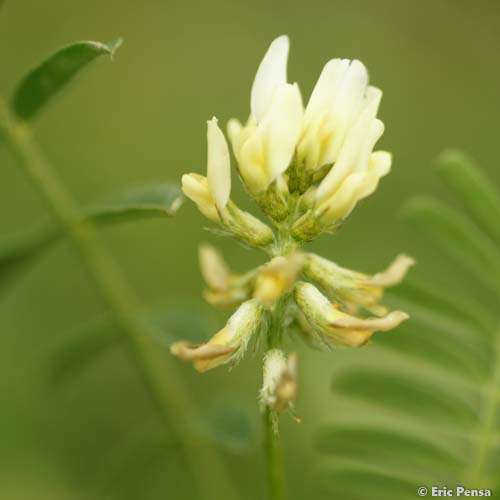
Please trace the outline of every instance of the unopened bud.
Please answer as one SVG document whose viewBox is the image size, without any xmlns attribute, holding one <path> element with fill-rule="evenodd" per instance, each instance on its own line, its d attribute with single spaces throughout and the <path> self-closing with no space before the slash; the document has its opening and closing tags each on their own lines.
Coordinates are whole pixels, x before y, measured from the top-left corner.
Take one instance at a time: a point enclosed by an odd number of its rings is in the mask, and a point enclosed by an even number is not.
<svg viewBox="0 0 500 500">
<path fill-rule="evenodd" d="M 267 190 L 253 196 L 265 214 L 269 216 L 272 219 L 279 222 L 284 220 L 289 214 L 289 207 L 288 202 L 289 196 L 288 187 L 282 175 L 280 175 L 275 181 L 271 183 Z"/>
<path fill-rule="evenodd" d="M 268 226 L 248 212 L 239 209 L 233 202 L 229 201 L 225 209 L 221 214 L 224 227 L 245 243 L 251 246 L 262 248 L 274 243 L 274 235 L 272 231 Z"/>
<path fill-rule="evenodd" d="M 297 396 L 297 354 L 291 353 L 287 358 L 284 352 L 278 349 L 269 350 L 264 359 L 263 376 L 263 386 L 260 392 L 260 399 L 262 405 L 276 411 L 283 411 L 292 408 Z"/>
</svg>

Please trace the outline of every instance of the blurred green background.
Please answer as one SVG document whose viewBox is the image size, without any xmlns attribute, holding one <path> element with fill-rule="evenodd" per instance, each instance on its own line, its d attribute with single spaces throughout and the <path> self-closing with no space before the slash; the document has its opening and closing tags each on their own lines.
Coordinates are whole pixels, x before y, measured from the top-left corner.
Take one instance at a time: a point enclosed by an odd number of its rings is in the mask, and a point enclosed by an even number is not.
<svg viewBox="0 0 500 500">
<path fill-rule="evenodd" d="M 80 39 L 109 40 L 121 35 L 125 40 L 113 63 L 100 59 L 36 119 L 36 134 L 46 154 L 71 191 L 83 204 L 94 201 L 107 193 L 130 184 L 179 179 L 183 172 L 206 169 L 205 121 L 215 114 L 224 124 L 231 117 L 247 118 L 250 87 L 259 61 L 272 38 L 286 32 L 292 40 L 288 79 L 298 81 L 304 96 L 308 96 L 323 65 L 331 57 L 359 58 L 368 66 L 372 83 L 385 91 L 380 116 L 387 126 L 380 146 L 395 153 L 393 171 L 374 196 L 359 206 L 337 237 L 325 237 L 310 247 L 343 265 L 371 272 L 384 266 L 402 250 L 419 258 L 419 274 L 468 286 L 452 270 L 434 262 L 431 246 L 400 223 L 397 212 L 411 195 L 424 192 L 445 195 L 432 172 L 432 159 L 446 146 L 462 147 L 478 160 L 494 180 L 500 182 L 497 160 L 500 71 L 500 4 L 493 0 L 427 0 L 419 2 L 392 0 L 237 1 L 221 0 L 201 1 L 119 0 L 75 2 L 60 0 L 8 0 L 0 11 L 0 92 L 8 96 L 24 72 L 61 45 Z M 161 461 L 144 466 L 134 481 L 115 464 L 122 448 L 155 423 L 149 400 L 127 356 L 119 348 L 101 357 L 74 378 L 53 388 L 46 375 L 51 358 L 80 325 L 100 315 L 104 309 L 72 253 L 63 243 L 42 259 L 0 297 L 0 497 L 11 500 L 134 498 L 194 498 L 190 477 L 175 452 Z M 135 222 L 103 230 L 102 238 L 119 261 L 143 302 L 150 306 L 202 306 L 201 291 L 203 285 L 197 267 L 197 244 L 215 238 L 203 229 L 205 222 L 190 202 L 185 204 L 176 219 Z M 304 423 L 298 426 L 289 417 L 283 417 L 291 498 L 307 499 L 314 488 L 315 461 L 310 444 L 311 431 L 335 412 L 335 402 L 328 394 L 333 367 L 358 353 L 317 353 L 296 344 L 301 360 L 301 394 L 296 408 Z M 248 356 L 230 375 L 223 369 L 199 376 L 188 366 L 178 366 L 203 407 L 218 400 L 237 401 L 259 419 L 255 399 L 260 384 L 259 357 Z M 1 148 L 0 217 L 1 237 L 8 237 L 46 218 L 45 208 L 8 154 Z M 257 447 L 224 456 L 244 499 L 263 498 L 263 459 Z M 230 263 L 241 272 L 263 259 L 228 240 L 219 241 Z M 214 315 L 214 323 L 221 324 L 224 316 Z"/>
</svg>

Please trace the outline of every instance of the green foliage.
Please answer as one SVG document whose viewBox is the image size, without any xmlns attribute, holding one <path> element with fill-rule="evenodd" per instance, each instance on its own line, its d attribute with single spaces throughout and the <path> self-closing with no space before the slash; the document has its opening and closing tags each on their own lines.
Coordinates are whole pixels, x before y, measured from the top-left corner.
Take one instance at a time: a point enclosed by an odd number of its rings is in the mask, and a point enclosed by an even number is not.
<svg viewBox="0 0 500 500">
<path fill-rule="evenodd" d="M 111 256 L 95 240 L 94 226 L 137 218 L 174 216 L 183 201 L 179 187 L 168 184 L 156 184 L 125 191 L 80 211 L 77 202 L 58 178 L 29 132 L 29 120 L 87 65 L 102 54 L 112 57 L 122 40 L 108 44 L 97 42 L 78 42 L 59 50 L 33 70 L 20 82 L 10 103 L 10 110 L 0 103 L 0 125 L 6 145 L 14 155 L 19 166 L 33 183 L 51 209 L 60 226 L 44 225 L 0 247 L 0 275 L 2 286 L 17 275 L 61 237 L 68 237 L 79 251 L 82 266 L 87 268 L 97 290 L 101 291 L 106 312 L 103 318 L 79 329 L 69 342 L 50 361 L 50 377 L 52 382 L 66 381 L 123 340 L 137 355 L 133 357 L 159 414 L 162 429 L 152 441 L 134 452 L 128 472 L 126 467 L 120 467 L 127 477 L 131 477 L 130 470 L 137 471 L 141 478 L 150 464 L 177 448 L 182 451 L 182 456 L 192 468 L 197 469 L 195 475 L 206 491 L 216 488 L 200 477 L 216 478 L 228 491 L 232 490 L 206 436 L 200 431 L 202 427 L 189 424 L 196 407 L 173 367 L 163 364 L 164 344 L 189 331 L 192 337 L 206 337 L 206 332 L 195 332 L 207 327 L 192 310 L 182 318 L 164 312 L 151 314 L 139 313 L 140 303 L 132 289 Z M 228 442 L 240 444 L 248 437 L 248 428 L 235 424 L 232 436 L 211 430 L 206 433 L 224 448 Z M 178 405 L 186 408 L 186 415 L 177 415 Z M 162 343 L 154 344 L 148 334 Z M 216 498 L 211 492 L 207 497 Z M 196 449 L 190 444 L 196 441 Z"/>
<path fill-rule="evenodd" d="M 26 232 L 25 234 L 6 240 L 0 244 L 0 291 L 9 283 L 23 271 L 27 269 L 57 238 L 57 232 L 45 226 Z"/>
<path fill-rule="evenodd" d="M 322 427 L 315 435 L 315 445 L 329 460 L 319 477 L 320 488 L 331 497 L 349 500 L 360 500 L 378 498 L 401 500 L 417 498 L 417 487 L 436 485 L 451 487 L 462 485 L 471 488 L 490 488 L 494 490 L 500 486 L 500 410 L 500 335 L 498 331 L 498 309 L 482 303 L 462 289 L 457 293 L 452 286 L 440 291 L 432 282 L 424 284 L 407 283 L 390 293 L 390 297 L 395 304 L 410 313 L 412 319 L 392 335 L 378 337 L 366 358 L 345 366 L 335 375 L 332 386 L 337 406 L 333 423 Z M 409 203 L 405 212 L 406 218 L 423 232 L 429 243 L 446 258 L 450 257 L 457 262 L 457 273 L 471 272 L 477 282 L 496 298 L 500 283 L 500 258 L 498 219 L 500 212 L 500 194 L 473 163 L 461 153 L 449 152 L 438 158 L 438 171 L 448 186 L 457 194 L 466 209 L 463 213 L 435 200 L 420 198 Z"/>
<path fill-rule="evenodd" d="M 182 203 L 182 194 L 178 185 L 168 184 L 155 184 L 138 188 L 126 189 L 102 201 L 82 210 L 81 220 L 74 223 L 89 221 L 100 225 L 123 222 L 138 218 L 167 217 L 174 216 Z M 65 235 L 60 228 L 47 224 L 20 236 L 0 244 L 0 289 L 26 269 L 56 241 Z"/>
<path fill-rule="evenodd" d="M 66 382 L 86 368 L 91 366 L 91 363 L 122 342 L 123 338 L 119 330 L 109 317 L 105 316 L 89 322 L 79 327 L 69 335 L 69 341 L 50 359 L 49 372 L 51 381 L 55 383 Z M 176 340 L 182 340 L 187 338 L 196 343 L 205 341 L 210 335 L 210 320 L 204 312 L 198 310 L 191 306 L 184 306 L 180 307 L 169 307 L 147 311 L 136 315 L 136 319 L 158 342 L 158 347 L 164 349 Z"/>
<path fill-rule="evenodd" d="M 148 471 L 182 452 L 178 437 L 155 426 L 147 426 L 129 433 L 126 438 L 110 450 L 109 456 L 103 457 L 103 462 L 99 467 L 102 477 L 97 486 L 113 495 L 121 495 L 123 488 L 140 490 L 141 484 L 148 479 Z M 184 415 L 189 421 L 189 428 L 193 439 L 205 441 L 227 453 L 241 455 L 254 448 L 258 442 L 258 424 L 256 412 L 251 412 L 247 407 L 221 399 L 217 401 L 212 401 L 204 405 L 203 412 Z M 48 371 L 50 382 L 57 385 L 71 383 L 81 372 L 92 368 L 92 363 L 106 355 L 110 350 L 122 345 L 124 339 L 119 330 L 109 317 L 104 316 L 88 323 L 77 329 L 69 335 L 70 339 L 49 360 Z M 145 311 L 135 315 L 135 319 L 144 325 L 145 330 L 158 342 L 157 347 L 167 355 L 167 347 L 174 341 L 188 338 L 193 342 L 204 342 L 212 332 L 211 321 L 206 312 L 191 305 L 186 305 Z"/>
<path fill-rule="evenodd" d="M 27 74 L 21 81 L 14 92 L 11 105 L 17 117 L 23 120 L 32 119 L 51 98 L 59 92 L 85 67 L 99 56 L 108 55 L 112 58 L 116 50 L 122 43 L 122 38 L 109 43 L 104 43 L 93 41 L 84 41 L 73 43 L 55 52 Z"/>
<path fill-rule="evenodd" d="M 19 119 L 26 120 L 33 118 L 38 111 L 69 83 L 78 73 L 99 56 L 108 55 L 112 58 L 115 52 L 122 43 L 122 38 L 106 44 L 94 41 L 76 42 L 59 49 L 26 75 L 17 86 L 11 102 L 12 111 Z M 135 218 L 174 216 L 182 202 L 182 194 L 178 185 L 160 183 L 125 190 L 82 210 L 81 221 L 90 221 L 96 224 L 103 224 L 120 222 Z M 0 289 L 26 269 L 56 241 L 65 235 L 60 228 L 47 223 L 0 243 Z"/>
<path fill-rule="evenodd" d="M 140 422 L 139 427 L 131 429 L 126 438 L 116 443 L 102 459 L 98 466 L 99 474 L 95 482 L 95 488 L 107 498 L 140 498 L 144 487 L 156 470 L 167 470 L 172 468 L 172 461 L 181 459 L 182 455 L 178 440 L 173 435 L 164 433 L 155 421 Z M 195 439 L 208 440 L 220 449 L 233 455 L 243 453 L 256 444 L 257 428 L 255 420 L 247 408 L 220 401 L 213 404 L 200 415 L 192 415 L 192 429 Z"/>
<path fill-rule="evenodd" d="M 240 454 L 245 452 L 254 447 L 257 443 L 257 423 L 248 408 L 232 403 L 220 401 L 216 404 L 213 404 L 204 410 L 201 416 L 196 416 L 196 427 L 200 435 L 211 441 L 219 447 L 234 454 Z"/>
<path fill-rule="evenodd" d="M 169 217 L 175 215 L 182 202 L 182 193 L 179 187 L 173 184 L 164 183 L 162 184 L 153 184 L 136 188 L 128 189 L 120 192 L 84 211 L 84 218 L 89 218 L 95 223 L 119 222 L 134 218 L 165 217 Z"/>
<path fill-rule="evenodd" d="M 92 321 L 75 329 L 69 336 L 70 337 L 66 344 L 55 353 L 49 360 L 49 373 L 50 383 L 57 384 L 70 380 L 97 359 L 121 342 L 123 338 L 118 329 L 108 317 L 103 317 Z"/>
</svg>

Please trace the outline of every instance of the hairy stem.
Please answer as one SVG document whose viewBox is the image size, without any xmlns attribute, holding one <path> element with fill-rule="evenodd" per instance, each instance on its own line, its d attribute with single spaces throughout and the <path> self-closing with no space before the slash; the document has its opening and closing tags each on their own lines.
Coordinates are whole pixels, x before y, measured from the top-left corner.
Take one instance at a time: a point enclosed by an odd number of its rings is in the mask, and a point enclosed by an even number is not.
<svg viewBox="0 0 500 500">
<path fill-rule="evenodd" d="M 205 443 L 193 438 L 187 414 L 196 414 L 197 409 L 180 377 L 173 366 L 164 359 L 165 355 L 153 342 L 153 336 L 131 314 L 139 308 L 138 300 L 112 256 L 100 244 L 91 222 L 79 220 L 79 207 L 69 192 L 43 156 L 25 125 L 17 122 L 4 104 L 0 101 L 0 132 L 24 172 L 41 196 L 55 219 L 68 236 L 81 261 L 116 323 L 120 327 L 128 342 L 131 354 L 162 418 L 167 432 L 173 432 L 195 479 L 200 498 L 214 500 L 224 498 L 237 498 L 229 483 L 224 467 L 215 451 Z"/>
<path fill-rule="evenodd" d="M 279 417 L 278 412 L 266 406 L 264 417 L 265 439 L 264 443 L 266 459 L 267 477 L 269 500 L 285 500 L 286 496 L 285 489 L 285 478 L 283 454 L 280 441 L 279 428 Z M 284 318 L 284 311 L 286 307 L 286 299 L 282 299 L 276 305 L 272 313 L 268 332 L 267 343 L 267 351 L 281 347 L 283 322 Z"/>
</svg>

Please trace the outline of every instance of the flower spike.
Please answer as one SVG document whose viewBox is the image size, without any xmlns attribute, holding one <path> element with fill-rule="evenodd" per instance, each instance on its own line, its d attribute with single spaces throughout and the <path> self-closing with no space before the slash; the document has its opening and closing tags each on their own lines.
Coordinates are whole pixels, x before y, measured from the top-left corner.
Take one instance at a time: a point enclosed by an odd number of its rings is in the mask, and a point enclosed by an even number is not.
<svg viewBox="0 0 500 500">
<path fill-rule="evenodd" d="M 385 128 L 378 115 L 383 92 L 369 83 L 368 71 L 361 61 L 336 58 L 328 61 L 323 68 L 305 107 L 298 84 L 287 81 L 289 42 L 288 36 L 280 36 L 271 43 L 259 66 L 251 90 L 249 119 L 243 122 L 233 118 L 227 124 L 227 134 L 235 157 L 237 172 L 246 192 L 269 219 L 269 226 L 231 201 L 231 163 L 227 141 L 215 117 L 207 122 L 207 175 L 187 174 L 182 177 L 182 189 L 205 216 L 220 227 L 222 233 L 232 235 L 248 246 L 259 248 L 269 255 L 268 261 L 246 273 L 238 274 L 231 271 L 218 251 L 209 245 L 201 245 L 199 255 L 201 272 L 206 283 L 203 296 L 210 305 L 235 309 L 224 327 L 205 343 L 197 345 L 182 341 L 173 344 L 170 351 L 180 359 L 193 362 L 195 369 L 202 372 L 224 364 L 233 365 L 241 359 L 251 339 L 263 337 L 268 348 L 263 362 L 263 386 L 260 392 L 261 407 L 266 413 L 266 422 L 277 431 L 278 415 L 282 410 L 292 411 L 297 394 L 297 358 L 295 354 L 286 355 L 282 348 L 284 338 L 293 329 L 299 331 L 309 344 L 315 347 L 359 347 L 368 344 L 374 333 L 394 329 L 409 317 L 404 311 L 390 311 L 382 302 L 385 289 L 400 283 L 415 262 L 410 256 L 399 255 L 385 271 L 370 275 L 347 269 L 316 254 L 300 252 L 301 245 L 325 233 L 333 233 L 340 229 L 356 206 L 377 189 L 380 179 L 391 171 L 393 157 L 389 152 L 374 149 Z"/>
</svg>

